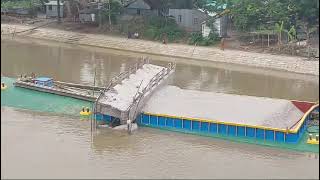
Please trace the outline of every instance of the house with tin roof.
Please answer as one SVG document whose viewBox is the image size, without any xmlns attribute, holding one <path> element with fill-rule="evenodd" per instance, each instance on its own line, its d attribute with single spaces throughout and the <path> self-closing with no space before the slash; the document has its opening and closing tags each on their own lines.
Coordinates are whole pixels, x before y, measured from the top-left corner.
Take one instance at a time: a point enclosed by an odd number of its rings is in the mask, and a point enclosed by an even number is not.
<svg viewBox="0 0 320 180">
<path fill-rule="evenodd" d="M 124 12 L 127 16 L 128 15 L 146 16 L 155 15 L 157 16 L 162 15 L 161 5 L 160 1 L 156 0 L 131 0 L 133 1 L 128 1 L 124 3 Z"/>
</svg>

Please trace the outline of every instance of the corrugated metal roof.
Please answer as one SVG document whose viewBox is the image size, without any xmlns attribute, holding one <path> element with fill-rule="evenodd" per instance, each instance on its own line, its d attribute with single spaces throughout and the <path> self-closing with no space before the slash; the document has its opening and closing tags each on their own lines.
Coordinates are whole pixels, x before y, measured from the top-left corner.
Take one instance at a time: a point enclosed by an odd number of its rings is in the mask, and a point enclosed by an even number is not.
<svg viewBox="0 0 320 180">
<path fill-rule="evenodd" d="M 54 80 L 53 79 L 49 77 L 39 77 L 34 80 L 44 82 L 50 81 Z"/>
<path fill-rule="evenodd" d="M 57 1 L 50 1 L 47 3 L 44 4 L 46 5 L 58 5 Z M 60 1 L 60 4 L 61 6 L 65 4 L 64 3 Z"/>
<path fill-rule="evenodd" d="M 161 2 L 157 0 L 142 0 L 147 4 L 153 9 L 157 9 L 161 7 Z M 131 4 L 137 1 L 138 0 L 131 0 L 133 1 L 129 1 L 125 2 L 124 6 L 127 7 Z"/>
</svg>

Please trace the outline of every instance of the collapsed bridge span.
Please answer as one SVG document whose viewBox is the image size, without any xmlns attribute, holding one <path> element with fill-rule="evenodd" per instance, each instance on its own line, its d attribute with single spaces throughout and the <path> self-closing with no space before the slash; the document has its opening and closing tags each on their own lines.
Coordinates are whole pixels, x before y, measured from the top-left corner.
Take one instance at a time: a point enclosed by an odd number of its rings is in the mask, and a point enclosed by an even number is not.
<svg viewBox="0 0 320 180">
<path fill-rule="evenodd" d="M 126 124 L 128 120 L 134 121 L 140 112 L 145 103 L 158 88 L 167 83 L 169 78 L 173 73 L 175 69 L 175 64 L 170 63 L 165 67 L 151 64 L 146 60 L 143 61 L 136 64 L 128 70 L 122 73 L 111 80 L 107 86 L 101 93 L 97 99 L 95 105 L 94 111 L 97 120 L 100 119 L 107 119 L 111 121 L 118 120 L 118 125 L 122 124 Z M 100 117 L 106 115 L 109 117 Z"/>
</svg>

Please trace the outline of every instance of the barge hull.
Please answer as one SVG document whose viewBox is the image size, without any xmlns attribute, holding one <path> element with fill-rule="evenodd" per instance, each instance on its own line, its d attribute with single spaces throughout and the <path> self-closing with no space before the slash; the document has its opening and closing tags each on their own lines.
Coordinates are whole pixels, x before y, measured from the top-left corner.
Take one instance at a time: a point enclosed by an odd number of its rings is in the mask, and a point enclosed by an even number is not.
<svg viewBox="0 0 320 180">
<path fill-rule="evenodd" d="M 156 128 L 173 130 L 174 131 L 180 131 L 192 133 L 197 133 L 216 136 L 217 135 L 222 136 L 250 138 L 253 139 L 271 142 L 297 144 L 300 140 L 307 128 L 308 121 L 312 120 L 311 119 L 312 113 L 319 112 L 319 104 L 315 104 L 306 111 L 304 115 L 295 127 L 292 129 L 287 130 L 287 129 L 274 128 L 261 126 L 255 126 L 244 124 L 239 124 L 202 119 L 194 118 L 180 117 L 161 114 L 156 114 L 144 112 L 139 115 L 136 121 L 139 125 Z M 99 113 L 94 115 L 97 121 L 111 122 L 112 117 L 108 115 Z"/>
<path fill-rule="evenodd" d="M 319 112 L 319 104 L 316 104 L 308 110 L 295 128 L 287 130 L 287 129 L 272 128 L 268 127 L 247 125 L 245 124 L 238 124 L 201 119 L 191 118 L 178 117 L 158 114 L 144 113 L 138 118 L 138 124 L 157 128 L 167 128 L 167 129 L 197 133 L 227 136 L 243 137 L 266 141 L 284 143 L 291 143 L 295 144 L 299 142 L 303 134 L 307 128 L 308 121 L 310 121 L 313 112 Z"/>
</svg>

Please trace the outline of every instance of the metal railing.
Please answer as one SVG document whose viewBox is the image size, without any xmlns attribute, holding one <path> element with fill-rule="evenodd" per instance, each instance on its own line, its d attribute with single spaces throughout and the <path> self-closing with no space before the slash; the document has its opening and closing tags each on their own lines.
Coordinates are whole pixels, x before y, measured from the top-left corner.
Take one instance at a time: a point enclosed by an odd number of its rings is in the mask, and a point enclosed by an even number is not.
<svg viewBox="0 0 320 180">
<path fill-rule="evenodd" d="M 141 82 L 136 94 L 135 95 L 132 102 L 126 111 L 128 113 L 127 116 L 130 120 L 130 112 L 132 112 L 134 107 L 136 106 L 136 110 L 135 108 L 132 118 L 133 117 L 134 119 L 137 114 L 138 107 L 140 102 L 146 93 L 156 85 L 167 75 L 173 70 L 175 69 L 176 65 L 175 63 L 169 63 L 166 68 L 164 68 L 151 79 L 150 80 L 147 85 L 141 91 L 140 88 L 143 82 Z M 97 112 L 98 102 L 105 93 L 105 92 L 109 90 L 116 85 L 122 82 L 124 79 L 129 78 L 130 75 L 136 73 L 137 70 L 143 67 L 144 64 L 148 64 L 150 60 L 146 58 L 142 58 L 142 61 L 140 61 L 126 71 L 111 79 L 106 87 L 101 92 L 97 98 L 95 102 L 94 111 L 94 116 Z M 125 120 L 127 119 L 123 119 L 121 120 Z"/>
<path fill-rule="evenodd" d="M 112 78 L 110 82 L 110 83 L 114 84 L 118 84 L 122 82 L 125 78 L 126 79 L 132 74 L 136 73 L 137 70 L 143 67 L 144 64 L 149 64 L 149 59 L 145 58 L 142 58 L 142 61 L 140 61 L 134 65 L 130 67 L 129 68 L 129 69 Z"/>
<path fill-rule="evenodd" d="M 135 73 L 138 69 L 142 68 L 144 64 L 148 64 L 149 63 L 149 59 L 142 57 L 142 60 L 135 64 L 135 65 L 131 67 L 130 66 L 128 70 L 112 78 L 105 88 L 101 91 L 98 97 L 95 102 L 94 114 L 96 114 L 97 104 L 104 93 L 110 89 L 111 88 L 123 81 L 125 79 L 129 77 L 131 73 Z"/>
<path fill-rule="evenodd" d="M 173 70 L 175 69 L 176 65 L 175 63 L 169 63 L 168 66 L 154 76 L 149 82 L 146 87 L 145 86 L 140 94 L 139 89 L 138 90 L 138 91 L 134 97 L 133 99 L 133 103 L 129 106 L 127 110 L 129 119 L 130 119 L 129 115 L 133 107 L 136 106 L 136 108 L 132 117 L 133 120 L 133 122 L 137 114 L 137 110 L 140 102 L 142 98 L 146 93 L 156 85 L 166 76 Z"/>
</svg>

